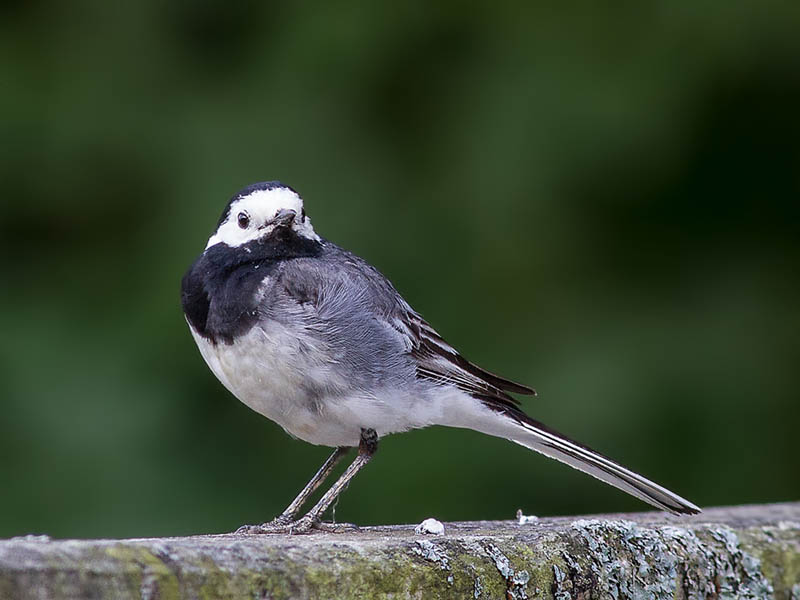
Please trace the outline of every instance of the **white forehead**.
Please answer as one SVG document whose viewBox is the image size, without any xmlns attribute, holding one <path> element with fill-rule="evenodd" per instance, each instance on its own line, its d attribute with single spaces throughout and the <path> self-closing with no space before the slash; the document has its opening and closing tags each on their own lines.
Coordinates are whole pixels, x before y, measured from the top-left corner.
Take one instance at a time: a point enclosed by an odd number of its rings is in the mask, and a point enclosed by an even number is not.
<svg viewBox="0 0 800 600">
<path fill-rule="evenodd" d="M 231 246 L 239 246 L 257 238 L 265 232 L 259 228 L 274 217 L 281 209 L 290 209 L 296 212 L 298 216 L 292 226 L 297 233 L 307 238 L 319 240 L 311 225 L 309 217 L 301 221 L 300 216 L 303 210 L 303 200 L 297 193 L 287 187 L 277 187 L 270 189 L 261 189 L 255 190 L 232 201 L 226 218 L 219 226 L 217 230 L 208 241 L 206 248 L 221 242 Z M 250 226 L 246 229 L 241 229 L 238 224 L 238 215 L 245 212 L 250 221 Z"/>
<path fill-rule="evenodd" d="M 276 187 L 278 188 L 256 190 L 233 201 L 231 205 L 228 221 L 237 219 L 239 212 L 246 211 L 251 218 L 265 220 L 272 217 L 281 209 L 293 209 L 299 216 L 303 208 L 303 200 L 296 192 L 285 187 Z"/>
</svg>

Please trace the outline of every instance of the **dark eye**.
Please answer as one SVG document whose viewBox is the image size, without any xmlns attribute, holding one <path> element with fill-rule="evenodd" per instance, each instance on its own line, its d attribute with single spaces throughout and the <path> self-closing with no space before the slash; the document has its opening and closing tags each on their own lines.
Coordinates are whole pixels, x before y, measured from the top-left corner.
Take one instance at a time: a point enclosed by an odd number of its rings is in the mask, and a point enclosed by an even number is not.
<svg viewBox="0 0 800 600">
<path fill-rule="evenodd" d="M 304 208 L 302 208 L 301 211 L 301 222 L 304 222 L 306 217 L 306 213 Z"/>
<path fill-rule="evenodd" d="M 250 218 L 248 214 L 244 212 L 240 212 L 237 217 L 238 221 L 239 228 L 245 229 L 249 226 Z"/>
</svg>

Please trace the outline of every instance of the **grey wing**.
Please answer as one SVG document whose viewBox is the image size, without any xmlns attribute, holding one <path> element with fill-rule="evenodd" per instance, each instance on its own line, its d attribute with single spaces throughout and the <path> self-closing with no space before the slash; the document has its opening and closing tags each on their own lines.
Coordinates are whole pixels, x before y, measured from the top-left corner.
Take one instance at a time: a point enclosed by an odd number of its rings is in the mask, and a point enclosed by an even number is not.
<svg viewBox="0 0 800 600">
<path fill-rule="evenodd" d="M 366 263 L 324 254 L 320 257 L 292 259 L 284 262 L 275 270 L 270 288 L 262 300 L 262 310 L 267 317 L 281 321 L 290 320 L 294 328 L 299 328 L 325 351 L 332 369 L 348 381 L 349 386 L 368 391 L 381 387 L 396 385 L 402 387 L 415 380 L 415 365 L 411 352 L 411 340 L 393 327 L 391 314 L 396 310 L 394 295 L 385 288 L 383 278 L 377 280 L 365 267 Z"/>
<path fill-rule="evenodd" d="M 370 378 L 392 378 L 399 373 L 401 377 L 428 381 L 440 385 L 454 386 L 497 410 L 517 412 L 519 402 L 507 393 L 536 394 L 533 389 L 493 374 L 467 360 L 441 337 L 403 298 L 379 271 L 358 257 L 326 241 L 326 254 L 314 260 L 301 259 L 288 262 L 283 280 L 289 294 L 300 302 L 312 303 L 315 308 L 315 317 L 340 351 L 354 371 Z"/>
</svg>

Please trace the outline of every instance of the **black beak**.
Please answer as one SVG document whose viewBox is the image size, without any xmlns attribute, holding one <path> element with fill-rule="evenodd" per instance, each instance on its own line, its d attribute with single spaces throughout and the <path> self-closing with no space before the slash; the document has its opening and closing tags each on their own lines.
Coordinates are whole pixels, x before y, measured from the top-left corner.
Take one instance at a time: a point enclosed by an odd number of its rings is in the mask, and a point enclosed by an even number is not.
<svg viewBox="0 0 800 600">
<path fill-rule="evenodd" d="M 281 209 L 273 218 L 268 224 L 272 224 L 276 227 L 286 227 L 290 226 L 293 222 L 295 218 L 297 213 L 293 210 L 289 209 Z"/>
</svg>

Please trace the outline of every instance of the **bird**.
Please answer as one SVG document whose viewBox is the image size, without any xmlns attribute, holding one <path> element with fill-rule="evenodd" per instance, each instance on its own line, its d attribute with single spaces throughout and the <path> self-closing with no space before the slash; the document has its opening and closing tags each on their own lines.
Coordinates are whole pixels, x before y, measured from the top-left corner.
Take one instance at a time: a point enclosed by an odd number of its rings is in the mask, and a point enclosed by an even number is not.
<svg viewBox="0 0 800 600">
<path fill-rule="evenodd" d="M 508 440 L 574 467 L 659 509 L 676 515 L 700 513 L 698 506 L 529 416 L 512 394 L 535 395 L 534 389 L 494 374 L 467 360 L 410 306 L 385 276 L 363 259 L 317 234 L 299 193 L 277 180 L 248 185 L 230 198 L 204 250 L 186 271 L 181 284 L 182 309 L 194 340 L 210 370 L 233 395 L 250 408 L 281 426 L 291 437 L 335 450 L 294 500 L 281 514 L 264 524 L 240 526 L 238 533 L 307 533 L 313 530 L 341 531 L 340 525 L 322 522 L 323 515 L 356 474 L 371 461 L 383 436 L 434 425 L 465 428 Z M 301 516 L 303 506 L 353 448 L 358 448 L 355 459 L 313 507 Z"/>
</svg>

